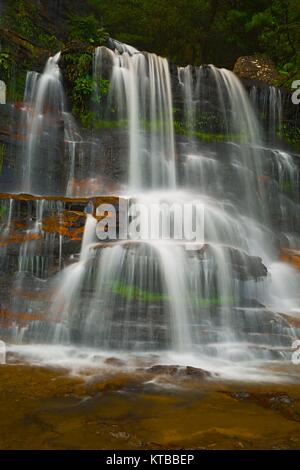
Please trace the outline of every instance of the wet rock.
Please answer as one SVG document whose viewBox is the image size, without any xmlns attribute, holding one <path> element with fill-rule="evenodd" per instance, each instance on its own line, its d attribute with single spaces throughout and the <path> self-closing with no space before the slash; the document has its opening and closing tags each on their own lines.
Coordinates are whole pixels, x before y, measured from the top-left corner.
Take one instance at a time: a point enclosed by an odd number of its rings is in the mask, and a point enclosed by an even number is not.
<svg viewBox="0 0 300 470">
<path fill-rule="evenodd" d="M 281 395 L 279 396 L 273 397 L 270 399 L 270 403 L 273 404 L 281 404 L 288 405 L 293 403 L 294 401 L 295 400 L 287 395 Z"/>
<path fill-rule="evenodd" d="M 169 376 L 177 375 L 180 368 L 180 366 L 160 365 L 156 365 L 147 369 L 147 372 L 160 375 L 171 375 Z"/>
<path fill-rule="evenodd" d="M 129 433 L 125 432 L 110 432 L 110 435 L 114 438 L 120 440 L 126 440 L 126 441 L 130 439 L 130 437 L 131 437 Z"/>
<path fill-rule="evenodd" d="M 256 300 L 257 299 L 241 299 L 239 306 L 242 308 L 265 308 L 265 305 L 264 305 Z"/>
<path fill-rule="evenodd" d="M 204 379 L 211 377 L 212 374 L 211 373 L 207 371 L 202 369 L 189 366 L 188 365 L 185 369 L 185 375 L 189 377 L 195 378 Z"/>
<path fill-rule="evenodd" d="M 213 375 L 209 372 L 202 369 L 189 366 L 184 367 L 177 365 L 155 365 L 145 370 L 149 373 L 156 375 L 161 375 L 174 376 L 183 378 L 187 378 L 206 379 Z"/>
<path fill-rule="evenodd" d="M 232 268 L 231 271 L 234 278 L 242 280 L 256 279 L 262 278 L 267 276 L 268 272 L 266 266 L 262 262 L 262 258 L 255 256 L 251 256 L 242 250 L 223 245 L 224 253 L 226 253 L 226 257 L 228 264 L 230 264 Z M 214 258 L 214 249 L 213 245 L 206 244 L 198 250 L 198 254 L 201 259 L 205 253 L 207 257 L 208 256 Z"/>
<path fill-rule="evenodd" d="M 241 391 L 239 392 L 235 392 L 231 394 L 232 397 L 237 399 L 242 400 L 250 398 L 251 394 L 245 391 Z"/>
<path fill-rule="evenodd" d="M 115 367 L 123 367 L 127 364 L 125 362 L 120 359 L 113 357 L 109 357 L 111 358 L 108 358 L 103 362 L 107 365 Z"/>
<path fill-rule="evenodd" d="M 296 317 L 291 316 L 290 312 L 289 314 L 280 314 L 281 317 L 292 327 L 300 330 L 300 319 Z"/>
</svg>

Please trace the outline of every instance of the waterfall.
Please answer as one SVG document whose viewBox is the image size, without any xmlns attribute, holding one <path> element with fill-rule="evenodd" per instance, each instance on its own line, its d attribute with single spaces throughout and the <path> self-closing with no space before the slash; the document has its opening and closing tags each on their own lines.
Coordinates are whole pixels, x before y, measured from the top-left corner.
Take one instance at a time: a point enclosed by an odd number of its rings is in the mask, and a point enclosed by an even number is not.
<svg viewBox="0 0 300 470">
<path fill-rule="evenodd" d="M 65 110 L 65 99 L 61 73 L 58 65 L 61 54 L 60 52 L 49 58 L 42 74 L 31 72 L 27 73 L 24 95 L 24 105 L 22 119 L 20 125 L 21 132 L 24 136 L 24 143 L 21 150 L 21 156 L 23 164 L 21 185 L 17 190 L 31 194 L 64 194 L 70 187 L 75 175 L 75 151 L 76 143 L 83 141 L 73 116 Z M 61 166 L 64 148 L 63 149 L 64 140 L 69 147 L 71 157 L 69 174 L 66 181 Z"/>
<path fill-rule="evenodd" d="M 140 352 L 165 351 L 228 362 L 281 360 L 290 358 L 289 348 L 299 332 L 286 318 L 300 312 L 299 285 L 299 272 L 279 260 L 280 249 L 297 246 L 297 226 L 299 173 L 292 154 L 273 147 L 274 139 L 268 139 L 255 110 L 259 99 L 257 89 L 251 89 L 250 100 L 240 80 L 230 71 L 212 66 L 180 67 L 173 77 L 167 60 L 152 53 L 143 53 L 128 45 L 109 40 L 109 48 L 99 47 L 95 50 L 93 70 L 94 87 L 92 105 L 96 118 L 109 121 L 117 129 L 124 129 L 126 182 L 120 195 L 126 196 L 130 210 L 138 203 L 146 212 L 137 225 L 142 238 L 135 237 L 129 230 L 129 239 L 99 242 L 96 238 L 96 217 L 87 214 L 80 253 L 68 258 L 67 265 L 50 279 L 51 308 L 42 321 L 32 321 L 22 332 L 22 339 L 30 342 L 74 344 L 102 349 Z M 50 59 L 42 76 L 29 75 L 26 93 L 33 119 L 28 119 L 28 139 L 25 146 L 29 169 L 24 178 L 29 191 L 35 184 L 34 168 L 39 152 L 40 138 L 50 113 L 64 120 L 64 136 L 69 159 L 67 195 L 74 196 L 73 183 L 76 177 L 77 152 L 83 140 L 71 116 L 65 112 L 57 55 Z M 19 271 L 37 277 L 45 277 L 48 269 L 35 265 L 32 260 L 38 245 L 30 240 L 19 252 Z M 268 134 L 274 133 L 281 120 L 282 102 L 276 89 L 268 88 Z M 181 112 L 183 131 L 180 137 L 175 138 L 174 125 L 175 91 L 184 102 Z M 203 232 L 203 241 L 185 239 L 184 224 L 192 228 L 196 224 Z M 44 203 L 39 202 L 32 231 L 40 236 Z M 174 222 L 174 230 L 165 238 L 158 223 L 165 216 Z M 148 213 L 154 206 L 159 213 L 151 228 L 156 237 L 148 233 L 149 223 Z M 101 79 L 109 82 L 108 95 L 100 100 Z M 59 268 L 63 265 L 64 246 L 59 236 Z M 212 131 L 217 138 L 212 143 L 201 138 Z M 178 222 L 175 215 L 185 211 L 187 218 Z M 199 212 L 193 213 L 195 200 L 199 205 Z M 106 133 L 99 133 L 99 146 Z M 95 125 L 93 137 L 98 133 Z M 51 133 L 51 143 L 56 139 Z"/>
<path fill-rule="evenodd" d="M 257 197 L 258 191 L 264 190 L 259 185 L 258 178 L 263 174 L 261 152 L 259 148 L 262 141 L 261 132 L 253 109 L 246 92 L 237 77 L 230 71 L 223 69 L 218 69 L 211 65 L 206 67 L 201 66 L 193 72 L 192 67 L 179 68 L 178 72 L 183 90 L 185 123 L 189 131 L 189 146 L 186 152 L 185 173 L 187 180 L 182 181 L 184 185 L 200 183 L 200 189 L 204 184 L 204 191 L 209 191 L 208 184 L 214 179 L 215 183 L 212 189 L 213 196 L 216 196 L 216 186 L 221 185 L 220 190 L 223 191 L 222 184 L 220 180 L 220 162 L 216 160 L 214 155 L 197 152 L 197 144 L 194 137 L 195 129 L 195 122 L 209 114 L 210 108 L 206 109 L 206 102 L 209 98 L 218 108 L 220 116 L 220 128 L 224 134 L 224 139 L 232 147 L 227 153 L 231 171 L 234 175 L 234 183 L 239 190 L 239 204 L 243 204 L 245 211 L 255 217 L 266 217 L 265 209 Z M 234 201 L 236 204 L 236 197 L 234 193 Z"/>
<path fill-rule="evenodd" d="M 275 142 L 277 134 L 280 135 L 281 131 L 282 121 L 282 117 L 284 101 L 284 96 L 281 89 L 279 89 L 274 86 L 265 86 L 258 88 L 256 85 L 251 88 L 250 93 L 250 98 L 253 104 L 257 110 L 260 114 L 261 120 L 265 123 L 265 127 L 268 134 L 268 137 L 271 143 Z"/>
<path fill-rule="evenodd" d="M 183 89 L 184 105 L 184 123 L 186 128 L 190 134 L 189 142 L 191 146 L 190 152 L 192 151 L 196 144 L 193 135 L 195 131 L 197 112 L 196 106 L 195 104 L 197 99 L 196 92 L 194 84 L 193 75 L 193 69 L 189 64 L 187 67 L 178 67 L 178 79 L 180 84 Z"/>
<path fill-rule="evenodd" d="M 141 53 L 135 50 L 126 50 L 119 52 L 120 48 L 112 51 L 104 47 L 98 47 L 95 52 L 94 75 L 95 82 L 102 78 L 102 64 L 104 60 L 110 60 L 112 68 L 110 80 L 110 88 L 108 100 L 111 108 L 115 107 L 118 111 L 117 121 L 127 123 L 129 138 L 129 144 L 128 185 L 133 190 L 140 190 L 146 187 L 151 188 L 167 187 L 174 188 L 176 184 L 174 134 L 170 72 L 167 60 L 152 54 Z"/>
<path fill-rule="evenodd" d="M 41 156 L 42 150 L 48 153 L 51 161 L 58 141 L 59 123 L 64 105 L 64 97 L 59 68 L 57 64 L 60 58 L 60 52 L 53 57 L 49 57 L 43 74 L 38 77 L 34 74 L 29 74 L 25 94 L 25 101 L 28 100 L 28 111 L 26 135 L 26 144 L 24 157 L 22 191 L 33 194 L 36 190 L 36 179 L 41 178 L 41 173 L 36 167 L 38 159 L 45 158 L 45 155 Z M 44 166 L 45 170 L 51 172 L 51 167 Z"/>
<path fill-rule="evenodd" d="M 69 157 L 68 166 L 68 177 L 66 189 L 66 196 L 70 197 L 74 196 L 75 188 L 74 189 L 77 173 L 76 175 L 77 151 L 81 144 L 82 146 L 83 140 L 79 128 L 74 118 L 71 113 L 65 111 L 63 112 L 64 128 L 64 138 L 65 142 L 66 152 Z"/>
</svg>

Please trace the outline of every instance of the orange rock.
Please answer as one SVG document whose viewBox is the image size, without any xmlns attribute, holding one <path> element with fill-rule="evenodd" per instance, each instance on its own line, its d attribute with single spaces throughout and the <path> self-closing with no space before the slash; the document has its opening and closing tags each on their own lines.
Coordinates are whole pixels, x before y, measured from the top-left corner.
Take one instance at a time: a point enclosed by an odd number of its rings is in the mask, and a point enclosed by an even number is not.
<svg viewBox="0 0 300 470">
<path fill-rule="evenodd" d="M 294 268 L 299 269 L 300 269 L 300 251 L 290 249 L 286 248 L 282 248 L 280 252 L 280 260 L 287 263 L 291 264 Z"/>
<path fill-rule="evenodd" d="M 0 246 L 7 246 L 8 244 L 17 243 L 23 243 L 27 241 L 31 241 L 43 238 L 40 234 L 36 233 L 13 233 L 8 236 L 9 237 L 2 238 L 0 242 Z"/>
<path fill-rule="evenodd" d="M 81 227 L 78 227 L 78 223 L 80 223 L 80 219 L 85 219 L 85 214 L 81 212 L 65 211 L 63 213 L 56 216 L 47 217 L 43 222 L 43 231 L 52 233 L 55 232 L 63 236 L 67 237 L 71 239 L 81 240 L 84 228 L 84 221 Z"/>
</svg>

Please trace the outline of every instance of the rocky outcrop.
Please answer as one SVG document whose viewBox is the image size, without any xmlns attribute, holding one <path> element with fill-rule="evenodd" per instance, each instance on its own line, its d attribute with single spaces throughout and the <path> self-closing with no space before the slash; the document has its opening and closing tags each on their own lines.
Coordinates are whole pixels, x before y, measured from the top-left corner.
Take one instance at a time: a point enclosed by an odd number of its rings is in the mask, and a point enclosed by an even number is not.
<svg viewBox="0 0 300 470">
<path fill-rule="evenodd" d="M 277 81 L 279 79 L 279 75 L 275 68 L 273 63 L 270 59 L 254 56 L 245 56 L 238 58 L 234 66 L 233 72 L 240 78 L 253 80 L 256 81 L 256 80 L 264 82 L 269 85 L 274 85 Z"/>
</svg>

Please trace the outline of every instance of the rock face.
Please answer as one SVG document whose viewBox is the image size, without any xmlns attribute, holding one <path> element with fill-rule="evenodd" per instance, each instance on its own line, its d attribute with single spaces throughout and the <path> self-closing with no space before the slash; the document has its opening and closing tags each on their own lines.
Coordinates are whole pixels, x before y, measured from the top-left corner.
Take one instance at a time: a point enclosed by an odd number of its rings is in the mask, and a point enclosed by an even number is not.
<svg viewBox="0 0 300 470">
<path fill-rule="evenodd" d="M 7 191 L 13 187 L 14 183 L 19 176 L 20 170 L 18 167 L 18 158 L 19 150 L 22 144 L 21 140 L 17 134 L 18 123 L 16 114 L 13 106 L 1 104 L 0 107 L 0 144 L 1 158 L 0 185 L 2 191 Z"/>
<path fill-rule="evenodd" d="M 270 85 L 273 85 L 279 77 L 274 65 L 271 60 L 254 56 L 244 56 L 239 58 L 238 58 L 234 66 L 233 72 L 240 78 L 261 81 L 266 83 Z"/>
<path fill-rule="evenodd" d="M 45 121 L 43 132 L 40 136 L 40 144 L 37 152 L 40 157 L 35 159 L 32 169 L 32 178 L 34 182 L 33 192 L 36 194 L 51 195 L 65 195 L 68 175 L 68 165 L 67 156 L 64 151 L 64 124 L 62 120 L 58 119 L 56 120 L 50 119 Z M 0 182 L 1 190 L 7 192 L 18 192 L 22 191 L 22 186 L 23 168 L 25 160 L 25 148 L 28 135 L 24 126 L 24 111 L 23 104 L 17 103 L 13 105 L 0 105 L 0 141 L 2 161 L 0 176 Z M 57 136 L 55 147 L 50 137 L 55 129 Z"/>
<path fill-rule="evenodd" d="M 11 53 L 15 63 L 20 65 L 21 64 L 25 64 L 29 62 L 34 66 L 37 71 L 42 71 L 46 60 L 50 55 L 49 51 L 48 51 L 17 33 L 8 29 L 0 28 L 0 39 L 3 45 L 8 46 L 12 52 Z"/>
</svg>

